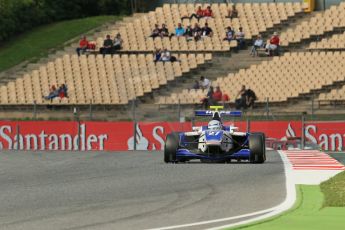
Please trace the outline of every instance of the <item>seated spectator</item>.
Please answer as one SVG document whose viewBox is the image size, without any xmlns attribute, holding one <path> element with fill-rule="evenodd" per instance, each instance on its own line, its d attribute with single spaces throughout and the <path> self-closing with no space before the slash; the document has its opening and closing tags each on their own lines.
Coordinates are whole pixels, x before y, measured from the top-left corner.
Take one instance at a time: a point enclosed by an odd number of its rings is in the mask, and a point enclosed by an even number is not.
<svg viewBox="0 0 345 230">
<path fill-rule="evenodd" d="M 155 38 L 159 36 L 160 36 L 160 30 L 158 24 L 155 24 L 155 27 L 152 32 L 150 36 L 150 37 Z"/>
<path fill-rule="evenodd" d="M 178 37 L 184 36 L 185 33 L 185 29 L 183 28 L 181 23 L 178 23 L 178 25 L 176 29 L 175 30 L 175 35 Z"/>
<path fill-rule="evenodd" d="M 100 48 L 100 53 L 104 55 L 106 54 L 110 54 L 112 53 L 113 45 L 113 41 L 110 37 L 110 35 L 107 35 L 106 38 L 103 43 L 103 47 Z"/>
<path fill-rule="evenodd" d="M 161 49 L 157 48 L 154 53 L 154 62 L 160 61 L 161 60 L 162 52 L 161 54 Z"/>
<path fill-rule="evenodd" d="M 201 39 L 202 32 L 202 29 L 200 27 L 198 23 L 195 23 L 193 30 L 193 36 L 196 42 L 197 41 Z"/>
<path fill-rule="evenodd" d="M 198 80 L 195 80 L 194 84 L 192 89 L 200 89 L 200 85 Z"/>
<path fill-rule="evenodd" d="M 214 105 L 214 102 L 213 97 L 214 91 L 212 86 L 210 86 L 207 94 L 206 97 L 201 100 L 202 104 L 206 110 L 207 108 L 208 110 L 209 106 Z"/>
<path fill-rule="evenodd" d="M 252 108 L 254 107 L 254 103 L 257 99 L 255 92 L 249 88 L 248 88 L 246 92 L 246 107 L 248 108 Z"/>
<path fill-rule="evenodd" d="M 164 49 L 161 55 L 161 61 L 166 62 L 171 61 L 171 56 L 170 52 L 166 49 Z"/>
<path fill-rule="evenodd" d="M 88 48 L 89 43 L 87 39 L 86 40 L 86 36 L 83 36 L 80 41 L 79 43 L 79 47 L 76 50 L 76 51 L 78 55 L 79 56 L 80 56 L 80 52 L 85 53 Z"/>
<path fill-rule="evenodd" d="M 217 86 L 216 89 L 213 94 L 212 97 L 215 103 L 216 102 L 218 103 L 222 101 L 222 93 L 219 86 Z"/>
<path fill-rule="evenodd" d="M 254 58 L 254 56 L 258 56 L 258 54 L 257 49 L 262 48 L 263 48 L 264 44 L 263 45 L 263 40 L 261 36 L 262 35 L 258 35 L 255 41 L 254 42 L 253 46 L 251 50 L 251 53 L 250 53 Z"/>
<path fill-rule="evenodd" d="M 228 102 L 230 99 L 229 95 L 225 93 L 223 93 L 222 96 L 222 101 L 224 102 Z"/>
<path fill-rule="evenodd" d="M 182 17 L 181 20 L 187 19 L 191 19 L 190 20 L 194 17 L 199 21 L 201 17 L 202 18 L 204 15 L 204 9 L 203 11 L 200 5 L 196 11 L 196 13 L 192 14 L 190 17 L 186 16 Z"/>
<path fill-rule="evenodd" d="M 58 92 L 58 94 L 61 99 L 64 98 L 68 98 L 67 90 L 67 86 L 64 84 L 63 84 L 59 87 Z"/>
<path fill-rule="evenodd" d="M 120 33 L 118 33 L 115 38 L 114 41 L 114 45 L 113 49 L 116 50 L 114 51 L 122 49 L 123 40 L 122 39 Z"/>
<path fill-rule="evenodd" d="M 50 89 L 49 88 L 49 92 L 48 96 L 44 96 L 43 98 L 47 100 L 51 100 L 51 101 L 55 98 L 59 96 L 59 92 L 56 88 L 55 85 L 52 85 Z"/>
<path fill-rule="evenodd" d="M 184 36 L 185 36 L 187 41 L 193 40 L 193 30 L 190 25 L 188 25 L 185 31 Z"/>
<path fill-rule="evenodd" d="M 229 25 L 226 29 L 226 35 L 224 39 L 222 40 L 226 41 L 230 41 L 234 39 L 234 32 L 230 26 Z"/>
<path fill-rule="evenodd" d="M 208 7 L 204 10 L 203 17 L 207 19 L 206 20 L 209 18 L 213 18 L 213 12 L 211 8 L 211 6 L 206 6 Z"/>
<path fill-rule="evenodd" d="M 278 49 L 280 41 L 279 37 L 277 32 L 274 32 L 273 36 L 270 38 L 269 42 L 266 46 L 266 54 L 269 56 L 273 56 L 274 52 L 278 51 Z"/>
<path fill-rule="evenodd" d="M 242 85 L 242 87 L 240 91 L 238 93 L 235 100 L 235 108 L 238 109 L 245 109 L 246 107 L 246 101 L 247 103 L 246 96 L 246 89 L 244 85 Z"/>
<path fill-rule="evenodd" d="M 200 82 L 199 84 L 201 89 L 207 89 L 209 88 L 211 83 L 209 79 L 208 79 L 203 76 L 200 77 Z"/>
<path fill-rule="evenodd" d="M 169 37 L 169 33 L 168 28 L 167 29 L 165 24 L 162 24 L 162 28 L 160 29 L 159 30 L 159 35 L 161 38 L 165 37 Z"/>
<path fill-rule="evenodd" d="M 239 32 L 238 30 L 235 34 L 235 39 L 236 39 L 238 43 L 238 47 L 236 48 L 241 49 L 245 48 L 245 33 L 243 32 L 243 28 L 241 27 L 239 27 Z"/>
<path fill-rule="evenodd" d="M 208 23 L 205 23 L 205 25 L 202 29 L 202 36 L 205 36 L 212 37 L 213 33 L 212 29 L 208 26 Z"/>
<path fill-rule="evenodd" d="M 235 5 L 232 5 L 232 8 L 228 10 L 228 16 L 225 18 L 230 18 L 231 19 L 239 17 L 238 16 L 238 12 L 236 8 L 235 9 Z"/>
</svg>

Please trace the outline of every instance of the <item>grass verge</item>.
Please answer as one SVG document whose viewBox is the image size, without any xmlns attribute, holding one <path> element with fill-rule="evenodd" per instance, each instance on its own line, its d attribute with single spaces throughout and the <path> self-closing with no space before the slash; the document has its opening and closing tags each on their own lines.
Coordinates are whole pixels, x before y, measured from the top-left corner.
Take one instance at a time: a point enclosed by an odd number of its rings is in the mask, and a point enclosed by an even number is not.
<svg viewBox="0 0 345 230">
<path fill-rule="evenodd" d="M 343 172 L 338 174 L 334 177 L 324 182 L 320 185 L 322 191 L 325 197 L 324 200 L 323 206 L 326 207 L 345 207 L 345 171 Z M 345 214 L 344 217 L 345 219 Z"/>
<path fill-rule="evenodd" d="M 102 25 L 107 22 L 115 21 L 119 19 L 119 16 L 96 16 L 98 17 L 93 17 L 59 22 L 39 27 L 31 31 L 14 38 L 0 47 L 0 72 L 10 68 L 26 60 L 33 62 L 43 57 L 47 56 L 50 51 L 62 48 L 64 43 L 78 36 Z"/>
<path fill-rule="evenodd" d="M 298 188 L 298 197 L 296 202 L 294 208 L 278 216 L 251 224 L 233 228 L 230 229 L 260 230 L 307 230 L 344 229 L 345 223 L 345 207 L 341 207 L 344 203 L 343 194 L 337 191 L 344 190 L 344 180 L 345 172 L 344 172 L 324 183 L 320 186 L 300 185 Z M 331 201 L 327 200 L 327 196 L 332 197 Z"/>
</svg>

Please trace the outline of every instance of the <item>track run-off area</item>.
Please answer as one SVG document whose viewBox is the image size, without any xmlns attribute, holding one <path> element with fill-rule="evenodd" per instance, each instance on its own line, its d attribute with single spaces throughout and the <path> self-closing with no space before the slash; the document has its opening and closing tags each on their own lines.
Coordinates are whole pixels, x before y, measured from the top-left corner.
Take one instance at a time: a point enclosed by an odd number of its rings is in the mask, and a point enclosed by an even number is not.
<svg viewBox="0 0 345 230">
<path fill-rule="evenodd" d="M 120 152 L 32 152 L 3 151 L 0 154 L 0 229 L 60 229 L 150 229 L 154 228 L 203 229 L 226 225 L 246 220 L 264 214 L 259 211 L 272 208 L 282 203 L 286 197 L 286 185 L 283 161 L 278 153 L 274 151 L 267 151 L 267 162 L 262 164 L 237 163 L 227 164 L 207 164 L 195 162 L 183 164 L 163 164 L 163 153 L 138 151 Z"/>
</svg>

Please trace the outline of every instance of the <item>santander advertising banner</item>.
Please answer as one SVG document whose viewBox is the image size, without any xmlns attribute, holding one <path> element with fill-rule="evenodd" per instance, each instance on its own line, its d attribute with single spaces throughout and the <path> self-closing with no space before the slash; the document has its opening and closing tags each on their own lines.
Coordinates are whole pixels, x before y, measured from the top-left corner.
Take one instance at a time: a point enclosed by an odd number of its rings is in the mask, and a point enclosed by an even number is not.
<svg viewBox="0 0 345 230">
<path fill-rule="evenodd" d="M 136 125 L 136 137 L 133 136 L 134 124 L 131 122 L 81 122 L 80 125 L 76 122 L 49 121 L 25 122 L 0 121 L 0 150 L 4 149 L 25 150 L 78 150 L 82 151 L 95 150 L 117 151 L 120 150 L 132 150 L 135 142 L 137 150 L 162 150 L 164 147 L 164 141 L 167 134 L 174 131 L 190 131 L 193 125 L 189 122 L 182 123 L 174 122 L 141 122 Z M 314 122 L 305 124 L 305 136 L 308 141 L 319 144 L 322 149 L 327 150 L 338 151 L 342 150 L 345 144 L 345 122 Z M 285 140 L 296 137 L 301 137 L 302 129 L 302 125 L 300 121 L 251 121 L 250 126 L 250 132 L 264 132 L 267 137 L 274 138 L 278 140 Z M 239 127 L 239 131 L 246 131 L 246 122 L 238 122 L 234 123 L 225 123 Z"/>
</svg>

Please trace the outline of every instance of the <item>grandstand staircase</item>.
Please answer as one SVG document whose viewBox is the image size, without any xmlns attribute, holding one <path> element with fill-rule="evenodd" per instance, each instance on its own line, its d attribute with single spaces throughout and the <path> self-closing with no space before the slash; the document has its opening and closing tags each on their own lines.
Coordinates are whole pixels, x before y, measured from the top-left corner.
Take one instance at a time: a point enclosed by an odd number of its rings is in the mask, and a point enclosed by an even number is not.
<svg viewBox="0 0 345 230">
<path fill-rule="evenodd" d="M 218 77 L 224 77 L 231 73 L 235 73 L 242 69 L 248 68 L 254 64 L 259 64 L 263 61 L 271 60 L 273 58 L 265 56 L 255 57 L 250 56 L 250 46 L 246 50 L 241 50 L 237 53 L 232 51 L 229 55 L 219 54 L 214 54 L 211 63 L 201 66 L 180 78 L 155 91 L 151 94 L 138 98 L 138 102 L 136 111 L 140 111 L 137 115 L 137 120 L 144 119 L 150 121 L 161 120 L 165 118 L 164 113 L 167 119 L 171 119 L 171 114 L 176 114 L 176 106 L 159 106 L 155 104 L 156 100 L 159 96 L 168 96 L 174 93 L 178 94 L 184 89 L 188 89 L 192 88 L 194 81 L 200 79 L 200 76 L 204 76 L 211 81 L 215 81 Z M 188 109 L 184 109 L 186 114 L 192 114 L 193 108 Z M 157 109 L 162 109 L 163 113 L 157 113 Z M 240 89 L 232 89 L 237 91 Z M 174 115 L 172 115 L 173 119 Z"/>
</svg>

